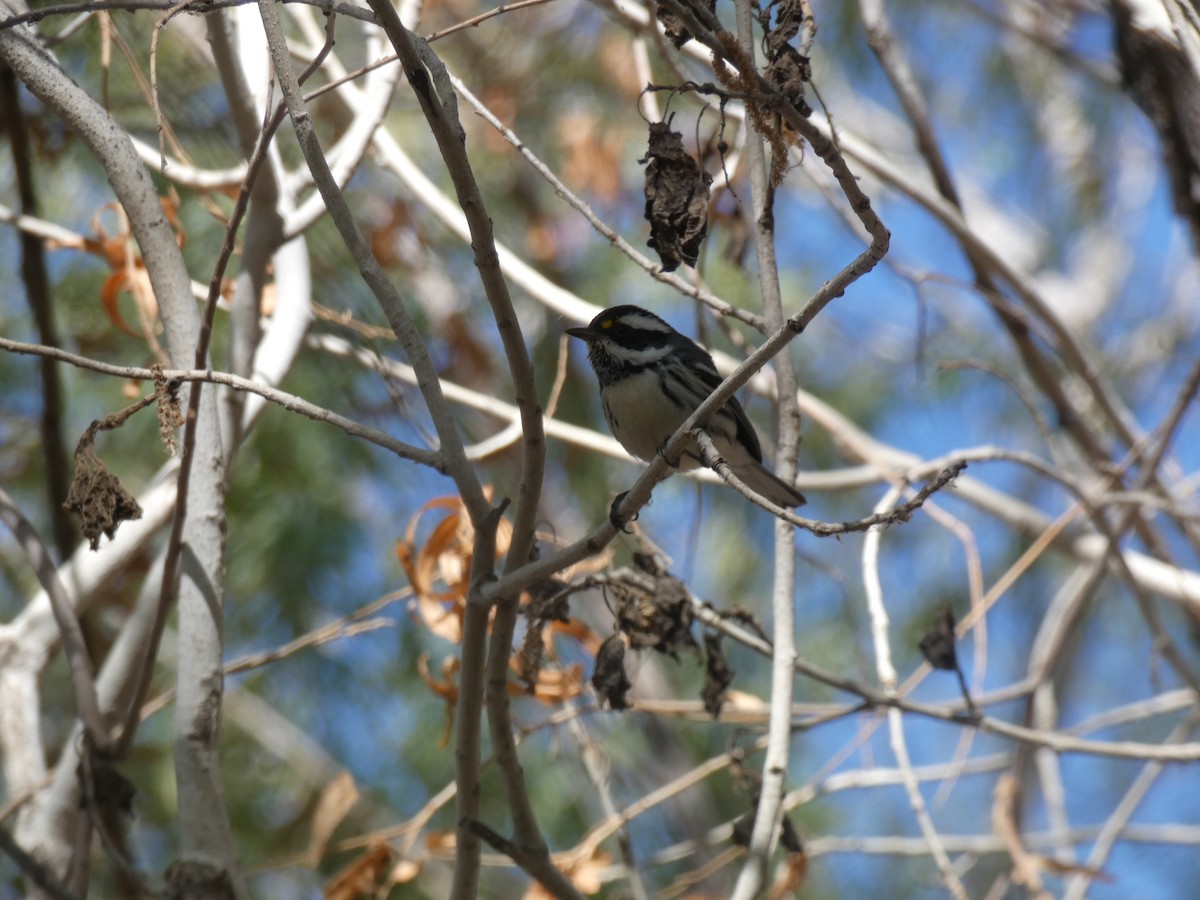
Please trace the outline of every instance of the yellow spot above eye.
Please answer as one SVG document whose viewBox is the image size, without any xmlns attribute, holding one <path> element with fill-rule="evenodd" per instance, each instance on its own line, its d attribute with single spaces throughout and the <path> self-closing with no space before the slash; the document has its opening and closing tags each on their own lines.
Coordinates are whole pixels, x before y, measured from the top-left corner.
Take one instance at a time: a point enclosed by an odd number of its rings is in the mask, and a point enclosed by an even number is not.
<svg viewBox="0 0 1200 900">
<path fill-rule="evenodd" d="M 600 328 L 605 330 L 609 330 L 615 325 L 615 320 L 611 319 L 606 319 L 600 323 Z"/>
</svg>

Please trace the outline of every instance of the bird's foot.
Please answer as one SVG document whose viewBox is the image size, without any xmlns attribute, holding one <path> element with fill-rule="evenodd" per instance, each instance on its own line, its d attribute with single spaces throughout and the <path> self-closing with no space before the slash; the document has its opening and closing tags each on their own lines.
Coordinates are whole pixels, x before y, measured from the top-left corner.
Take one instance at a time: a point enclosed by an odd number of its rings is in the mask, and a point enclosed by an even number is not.
<svg viewBox="0 0 1200 900">
<path fill-rule="evenodd" d="M 663 458 L 669 467 L 673 469 L 678 469 L 682 462 L 684 453 L 679 454 L 674 460 L 667 456 L 666 449 L 669 439 L 658 446 L 656 453 L 659 457 Z"/>
<path fill-rule="evenodd" d="M 638 516 L 636 512 L 631 517 L 624 517 L 619 514 L 618 509 L 629 492 L 624 491 L 617 495 L 610 506 L 609 517 L 611 523 L 618 532 L 628 534 L 632 534 L 632 529 L 627 526 L 628 522 L 637 520 Z"/>
</svg>

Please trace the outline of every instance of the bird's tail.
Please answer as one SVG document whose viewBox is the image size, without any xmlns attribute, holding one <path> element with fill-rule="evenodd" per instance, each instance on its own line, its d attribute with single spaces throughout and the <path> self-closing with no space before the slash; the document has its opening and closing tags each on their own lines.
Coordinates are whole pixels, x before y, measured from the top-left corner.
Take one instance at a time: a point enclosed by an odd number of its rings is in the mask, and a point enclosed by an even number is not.
<svg viewBox="0 0 1200 900">
<path fill-rule="evenodd" d="M 749 488 L 778 506 L 786 508 L 796 508 L 806 503 L 806 498 L 796 489 L 779 478 L 762 464 L 752 459 L 738 466 L 731 467 L 734 474 Z"/>
</svg>

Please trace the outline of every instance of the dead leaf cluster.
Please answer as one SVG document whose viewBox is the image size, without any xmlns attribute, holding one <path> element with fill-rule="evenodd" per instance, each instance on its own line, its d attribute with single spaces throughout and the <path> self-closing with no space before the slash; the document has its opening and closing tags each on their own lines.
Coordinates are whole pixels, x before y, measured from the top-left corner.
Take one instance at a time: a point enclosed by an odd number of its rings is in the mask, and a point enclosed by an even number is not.
<svg viewBox="0 0 1200 900">
<path fill-rule="evenodd" d="M 810 59 L 791 43 L 799 33 L 805 18 L 804 5 L 800 0 L 774 0 L 760 7 L 759 15 L 764 34 L 763 42 L 767 59 L 767 65 L 763 73 L 766 80 L 806 118 L 813 112 L 805 100 L 805 85 L 811 78 Z"/>
<path fill-rule="evenodd" d="M 460 643 L 471 568 L 474 530 L 462 500 L 457 495 L 431 499 L 410 519 L 404 538 L 396 543 L 395 551 L 414 591 L 413 610 L 418 621 L 432 633 L 453 643 Z M 497 556 L 502 558 L 511 543 L 511 523 L 501 518 L 495 539 Z M 418 543 L 418 531 L 425 516 L 435 510 L 444 513 L 424 539 Z"/>
<path fill-rule="evenodd" d="M 682 263 L 695 266 L 707 230 L 708 198 L 712 178 L 684 148 L 682 135 L 672 129 L 669 121 L 650 123 L 647 155 L 639 162 L 645 165 L 645 216 L 650 224 L 649 246 L 658 253 L 664 272 L 674 271 Z"/>
<path fill-rule="evenodd" d="M 431 633 L 453 643 L 461 643 L 470 577 L 474 530 L 460 497 L 442 497 L 429 501 L 410 520 L 404 538 L 396 543 L 396 554 L 412 585 L 414 598 L 410 607 L 417 622 Z M 573 641 L 590 655 L 599 651 L 601 640 L 589 627 L 569 617 L 567 584 L 554 578 L 530 588 L 520 599 L 526 616 L 525 636 L 520 650 L 511 657 L 510 667 L 514 674 L 507 691 L 514 696 L 528 696 L 548 705 L 557 705 L 580 695 L 584 689 L 583 664 L 561 665 L 553 642 L 558 636 Z M 460 662 L 451 655 L 443 659 L 441 677 L 431 674 L 427 653 L 417 660 L 418 673 L 429 689 L 446 703 L 446 725 L 442 737 L 443 746 L 448 742 L 458 697 L 457 674 Z M 497 556 L 504 556 L 511 543 L 511 523 L 501 519 L 497 535 Z M 420 538 L 424 518 L 435 511 L 442 513 L 425 536 Z"/>
<path fill-rule="evenodd" d="M 604 582 L 605 591 L 611 603 L 617 631 L 597 650 L 592 686 L 611 709 L 628 709 L 627 693 L 632 687 L 624 666 L 627 649 L 653 649 L 678 661 L 681 650 L 699 655 L 700 649 L 692 632 L 694 617 L 691 597 L 684 583 L 670 574 L 658 558 L 650 554 L 637 553 L 634 559 L 636 568 L 614 571 Z M 701 696 L 706 710 L 713 718 L 718 718 L 735 676 L 723 653 L 721 635 L 707 632 L 704 637 L 705 681 Z"/>
<path fill-rule="evenodd" d="M 113 474 L 95 452 L 94 441 L 98 423 L 94 422 L 81 439 L 74 454 L 75 470 L 63 508 L 78 516 L 82 533 L 92 550 L 98 550 L 101 535 L 112 538 L 122 521 L 141 519 L 142 510 L 135 497 L 127 491 L 117 476 Z"/>
</svg>

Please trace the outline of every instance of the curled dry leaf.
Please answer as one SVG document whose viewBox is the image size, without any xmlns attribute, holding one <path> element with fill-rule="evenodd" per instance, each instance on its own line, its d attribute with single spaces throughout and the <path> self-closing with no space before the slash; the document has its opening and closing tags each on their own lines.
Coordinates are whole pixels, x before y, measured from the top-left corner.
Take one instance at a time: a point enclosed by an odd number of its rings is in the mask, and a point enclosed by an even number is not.
<svg viewBox="0 0 1200 900">
<path fill-rule="evenodd" d="M 664 272 L 674 271 L 682 263 L 695 265 L 707 228 L 708 198 L 712 178 L 684 148 L 681 134 L 672 130 L 669 122 L 656 122 L 649 125 L 649 144 L 647 154 L 640 162 L 646 165 L 645 178 L 645 217 L 649 221 L 651 234 L 648 245 L 658 253 Z"/>
<path fill-rule="evenodd" d="M 512 658 L 509 666 L 516 672 L 518 680 L 524 687 L 527 693 L 533 693 L 546 645 L 541 633 L 542 629 L 531 622 L 525 633 L 521 648 Z"/>
<path fill-rule="evenodd" d="M 163 356 L 153 334 L 158 320 L 158 304 L 144 263 L 136 248 L 127 217 L 118 203 L 111 203 L 101 207 L 92 217 L 93 238 L 84 237 L 75 242 L 59 242 L 58 246 L 65 246 L 84 251 L 104 259 L 112 271 L 101 288 L 100 299 L 113 325 L 120 331 L 131 336 L 145 338 L 158 356 Z M 165 215 L 175 232 L 177 245 L 183 247 L 186 235 L 178 215 L 180 202 L 177 194 L 172 189 L 167 196 L 160 198 Z M 132 329 L 121 316 L 118 306 L 119 296 L 126 291 L 134 301 L 141 330 Z M 104 224 L 105 213 L 112 213 L 117 221 L 115 233 L 110 233 Z"/>
<path fill-rule="evenodd" d="M 920 640 L 919 647 L 926 660 L 936 669 L 955 671 L 958 667 L 955 644 L 955 617 L 952 609 L 948 604 L 941 609 L 935 622 Z"/>
<path fill-rule="evenodd" d="M 312 868 L 317 868 L 323 856 L 333 832 L 357 802 L 360 796 L 357 786 L 349 772 L 342 770 L 323 790 L 313 813 L 311 823 L 311 834 L 306 856 L 307 863 Z"/>
<path fill-rule="evenodd" d="M 782 900 L 786 897 L 793 897 L 798 896 L 805 882 L 807 874 L 808 859 L 806 854 L 801 850 L 788 853 L 787 857 L 772 886 L 770 896 L 774 900 Z M 787 817 L 783 823 L 788 824 Z"/>
<path fill-rule="evenodd" d="M 142 510 L 135 497 L 127 491 L 119 480 L 96 454 L 93 445 L 94 431 L 89 429 L 75 450 L 76 467 L 63 508 L 79 516 L 81 530 L 93 551 L 98 549 L 101 535 L 112 538 L 122 521 L 141 519 Z"/>
<path fill-rule="evenodd" d="M 548 705 L 555 705 L 583 694 L 583 666 L 577 663 L 566 667 L 558 666 L 542 668 L 538 672 L 531 690 L 520 682 L 509 680 L 508 691 L 511 696 L 524 696 L 531 695 L 536 699 Z M 512 668 L 517 667 L 514 661 Z"/>
<path fill-rule="evenodd" d="M 156 411 L 160 436 L 169 455 L 174 457 L 179 450 L 175 432 L 184 422 L 184 416 L 180 406 L 178 394 L 181 383 L 177 381 L 169 381 L 164 378 L 162 366 L 156 365 L 151 368 L 154 376 Z"/>
<path fill-rule="evenodd" d="M 530 694 L 534 689 L 534 683 L 544 655 L 555 656 L 551 629 L 553 625 L 569 622 L 569 598 L 562 582 L 554 577 L 533 584 L 521 597 L 522 609 L 527 623 L 521 649 L 514 659 L 514 666 L 520 679 Z"/>
<path fill-rule="evenodd" d="M 722 647 L 722 637 L 718 634 L 706 634 L 704 639 L 706 654 L 706 678 L 702 693 L 702 698 L 705 708 L 714 719 L 719 717 L 723 705 L 727 688 L 734 681 L 735 673 L 729 666 L 725 658 Z"/>
<path fill-rule="evenodd" d="M 763 43 L 768 62 L 763 76 L 807 118 L 811 114 L 811 109 L 805 99 L 805 83 L 811 79 L 811 67 L 809 59 L 790 43 L 797 36 L 804 21 L 803 3 L 798 0 L 775 0 L 760 7 L 760 19 L 764 32 Z M 774 25 L 770 24 L 774 13 Z"/>
<path fill-rule="evenodd" d="M 596 655 L 594 672 L 591 683 L 596 692 L 611 709 L 620 710 L 628 708 L 627 695 L 632 686 L 624 667 L 624 661 L 626 649 L 623 635 L 618 632 L 606 639 Z"/>
<path fill-rule="evenodd" d="M 388 877 L 388 887 L 414 880 L 423 868 L 420 862 L 408 859 L 401 859 L 396 863 Z"/>
<path fill-rule="evenodd" d="M 554 641 L 556 635 L 569 638 L 583 648 L 588 655 L 594 656 L 601 646 L 601 639 L 584 623 L 570 618 L 569 596 L 571 592 L 559 578 L 551 578 L 532 586 L 522 597 L 523 610 L 527 624 L 522 646 L 515 660 L 515 667 L 519 677 L 530 693 L 534 692 L 537 673 L 544 659 L 555 660 L 559 658 Z"/>
<path fill-rule="evenodd" d="M 605 870 L 611 867 L 613 861 L 611 855 L 598 849 L 591 857 L 568 869 L 566 873 L 574 886 L 582 893 L 588 895 L 598 893 L 603 885 L 603 875 Z"/>
<path fill-rule="evenodd" d="M 661 569 L 646 569 L 644 563 L 641 568 L 644 575 L 614 580 L 609 589 L 615 603 L 618 629 L 628 636 L 630 648 L 637 649 L 651 648 L 677 659 L 680 650 L 697 651 L 698 647 L 692 634 L 693 614 L 689 595 L 685 584 Z"/>
<path fill-rule="evenodd" d="M 138 337 L 148 333 L 147 324 L 153 325 L 157 317 L 157 304 L 147 271 L 138 265 L 132 265 L 113 272 L 106 279 L 101 289 L 101 301 L 112 324 L 120 331 L 129 336 Z M 134 301 L 143 328 L 139 331 L 129 326 L 121 315 L 119 309 L 119 299 L 122 292 L 127 292 Z"/>
<path fill-rule="evenodd" d="M 414 604 L 418 619 L 435 634 L 456 643 L 461 642 L 462 629 L 474 537 L 474 530 L 461 499 L 454 496 L 437 498 L 428 502 L 410 520 L 404 538 L 396 543 L 396 554 L 410 581 L 416 598 Z M 446 511 L 421 545 L 417 543 L 418 528 L 424 516 L 434 510 Z M 501 518 L 497 533 L 497 556 L 506 553 L 511 541 L 511 523 Z"/>
<path fill-rule="evenodd" d="M 593 850 L 592 854 L 584 859 L 565 860 L 557 856 L 554 861 L 580 893 L 587 895 L 599 893 L 604 884 L 604 875 L 613 863 L 611 855 L 601 850 Z M 548 892 L 535 880 L 523 896 L 523 900 L 551 900 L 555 895 Z"/>
<path fill-rule="evenodd" d="M 453 853 L 456 847 L 457 834 L 453 831 L 430 831 L 427 835 L 425 843 L 428 851 L 432 854 L 448 855 Z"/>
<path fill-rule="evenodd" d="M 324 900 L 359 900 L 366 897 L 373 897 L 382 878 L 392 868 L 392 851 L 384 841 L 368 847 L 350 863 L 335 875 L 325 889 Z"/>
</svg>

